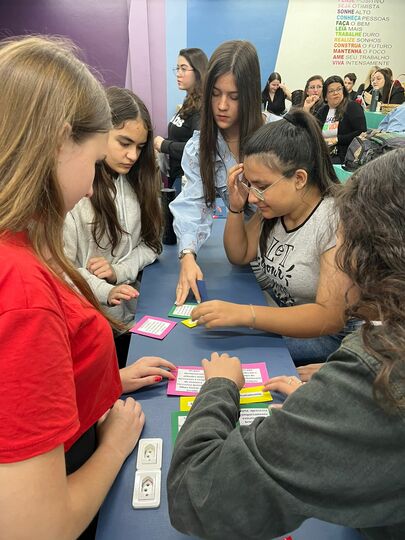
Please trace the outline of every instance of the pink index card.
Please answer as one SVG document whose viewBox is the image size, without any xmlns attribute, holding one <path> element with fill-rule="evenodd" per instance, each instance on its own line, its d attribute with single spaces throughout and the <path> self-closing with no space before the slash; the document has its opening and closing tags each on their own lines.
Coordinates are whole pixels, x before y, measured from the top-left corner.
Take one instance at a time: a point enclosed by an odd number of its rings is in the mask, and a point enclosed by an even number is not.
<svg viewBox="0 0 405 540">
<path fill-rule="evenodd" d="M 176 378 L 168 381 L 167 391 L 167 395 L 172 395 L 193 396 L 197 395 L 201 387 L 205 381 L 204 373 L 202 367 L 194 366 L 180 366 L 176 371 L 172 371 Z"/>
<path fill-rule="evenodd" d="M 258 386 L 264 384 L 269 378 L 266 363 L 264 362 L 259 362 L 257 363 L 242 364 L 242 368 L 245 379 L 245 383 L 244 388 Z"/>
<path fill-rule="evenodd" d="M 167 320 L 162 318 L 149 316 L 144 316 L 141 320 L 134 325 L 130 330 L 130 332 L 138 334 L 157 339 L 164 339 L 168 333 L 172 330 L 177 323 L 172 321 Z"/>
<path fill-rule="evenodd" d="M 203 368 L 198 366 L 179 366 L 176 372 L 172 372 L 176 377 L 176 379 L 168 381 L 167 392 L 168 395 L 172 395 L 193 396 L 197 395 L 205 380 Z M 259 363 L 241 364 L 245 379 L 245 387 L 252 387 L 261 385 L 269 379 L 266 365 L 263 361 Z"/>
</svg>

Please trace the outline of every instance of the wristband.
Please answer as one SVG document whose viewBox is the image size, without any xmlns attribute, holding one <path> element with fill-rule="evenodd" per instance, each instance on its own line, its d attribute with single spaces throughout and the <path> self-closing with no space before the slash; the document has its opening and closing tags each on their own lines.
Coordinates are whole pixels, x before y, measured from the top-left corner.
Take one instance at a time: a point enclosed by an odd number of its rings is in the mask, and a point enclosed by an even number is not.
<svg viewBox="0 0 405 540">
<path fill-rule="evenodd" d="M 244 212 L 244 209 L 237 211 L 231 209 L 229 205 L 228 209 L 229 211 L 230 212 L 234 214 L 240 214 Z"/>
<path fill-rule="evenodd" d="M 252 316 L 252 322 L 250 327 L 248 328 L 252 329 L 255 329 L 256 319 L 256 317 L 253 305 L 251 304 L 249 304 Z"/>
</svg>

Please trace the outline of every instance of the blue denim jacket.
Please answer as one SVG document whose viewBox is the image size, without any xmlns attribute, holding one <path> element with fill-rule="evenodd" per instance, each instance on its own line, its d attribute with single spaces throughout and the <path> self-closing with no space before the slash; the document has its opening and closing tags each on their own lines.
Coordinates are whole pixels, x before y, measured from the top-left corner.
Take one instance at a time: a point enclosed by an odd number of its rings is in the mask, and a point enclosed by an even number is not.
<svg viewBox="0 0 405 540">
<path fill-rule="evenodd" d="M 186 248 L 192 249 L 197 253 L 210 236 L 215 206 L 208 208 L 205 202 L 199 162 L 200 131 L 195 131 L 192 137 L 187 143 L 184 150 L 181 166 L 187 179 L 187 183 L 180 193 L 170 205 L 170 209 L 174 217 L 173 224 L 178 241 L 179 252 Z M 228 206 L 227 178 L 229 169 L 237 163 L 230 151 L 221 133 L 218 131 L 217 146 L 217 153 L 215 159 L 215 174 L 216 196 L 222 198 L 226 207 Z"/>
</svg>

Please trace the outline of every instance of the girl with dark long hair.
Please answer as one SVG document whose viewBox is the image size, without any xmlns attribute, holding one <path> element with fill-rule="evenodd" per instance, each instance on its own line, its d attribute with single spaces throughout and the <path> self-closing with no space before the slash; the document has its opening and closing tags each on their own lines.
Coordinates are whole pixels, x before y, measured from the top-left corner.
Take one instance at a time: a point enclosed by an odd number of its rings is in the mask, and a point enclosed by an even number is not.
<svg viewBox="0 0 405 540">
<path fill-rule="evenodd" d="M 379 90 L 379 100 L 384 104 L 402 104 L 404 101 L 404 88 L 400 82 L 392 80 L 392 73 L 390 69 L 382 68 L 374 72 L 371 81 L 373 90 Z"/>
<path fill-rule="evenodd" d="M 216 197 L 221 197 L 228 208 L 227 177 L 229 169 L 241 160 L 247 138 L 263 124 L 263 118 L 261 113 L 260 68 L 256 50 L 250 42 L 237 40 L 225 42 L 216 49 L 210 59 L 204 88 L 201 118 L 201 131 L 194 134 L 185 147 L 182 164 L 187 183 L 180 195 L 169 205 L 174 217 L 174 227 L 178 240 L 181 269 L 176 294 L 176 303 L 183 304 L 191 288 L 197 300 L 201 300 L 196 283 L 196 279 L 202 279 L 203 274 L 196 262 L 196 254 L 210 235 L 213 218 Z"/>
<path fill-rule="evenodd" d="M 282 82 L 280 74 L 276 72 L 272 72 L 269 76 L 265 86 L 262 92 L 262 102 L 265 111 L 275 114 L 276 116 L 280 116 L 286 112 L 286 107 L 285 100 L 286 98 L 291 101 L 291 91 Z"/>
<path fill-rule="evenodd" d="M 341 341 L 351 327 L 341 332 L 345 325 L 344 304 L 345 276 L 339 273 L 334 264 L 336 241 L 337 217 L 333 198 L 338 182 L 322 134 L 313 116 L 299 109 L 287 113 L 282 120 L 261 127 L 245 144 L 244 162 L 231 169 L 229 177 L 229 198 L 231 211 L 228 215 L 224 236 L 224 247 L 231 263 L 245 265 L 257 259 L 254 269 L 262 287 L 268 294 L 270 307 L 241 305 L 215 300 L 203 303 L 193 310 L 192 317 L 209 328 L 220 326 L 245 326 L 280 334 L 284 336 L 294 362 L 298 365 L 323 361 L 339 347 Z M 241 213 L 247 200 L 258 207 L 250 222 L 245 222 Z"/>
<path fill-rule="evenodd" d="M 92 197 L 82 199 L 66 217 L 64 235 L 66 253 L 87 281 L 100 302 L 113 317 L 125 323 L 131 322 L 135 312 L 134 300 L 138 294 L 134 286 L 140 271 L 155 260 L 161 251 L 162 216 L 159 202 L 160 186 L 155 164 L 152 127 L 149 114 L 143 102 L 129 90 L 111 86 L 106 92 L 112 113 L 113 129 L 109 132 L 106 158 L 97 165 Z"/>
</svg>

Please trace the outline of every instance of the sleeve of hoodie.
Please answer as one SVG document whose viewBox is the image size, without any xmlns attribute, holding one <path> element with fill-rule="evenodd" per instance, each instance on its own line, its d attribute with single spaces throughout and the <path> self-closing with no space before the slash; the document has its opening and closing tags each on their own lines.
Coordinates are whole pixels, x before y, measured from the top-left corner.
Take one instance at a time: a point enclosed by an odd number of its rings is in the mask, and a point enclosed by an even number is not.
<svg viewBox="0 0 405 540">
<path fill-rule="evenodd" d="M 80 258 L 79 242 L 87 241 L 80 232 L 73 213 L 69 212 L 66 217 L 65 221 L 63 234 L 64 238 L 64 248 L 66 256 L 75 266 L 89 285 L 97 298 L 102 305 L 107 305 L 108 297 L 111 290 L 115 285 L 109 283 L 103 279 L 98 278 L 87 270 L 85 266 L 86 262 Z"/>
<path fill-rule="evenodd" d="M 167 479 L 169 514 L 173 526 L 183 533 L 213 540 L 234 539 L 267 540 L 294 530 L 305 520 L 311 517 L 342 524 L 353 528 L 378 526 L 382 519 L 390 519 L 394 505 L 398 516 L 403 515 L 403 507 L 394 503 L 401 488 L 395 478 L 399 471 L 376 449 L 382 440 L 392 456 L 402 453 L 400 439 L 405 437 L 402 417 L 391 417 L 373 400 L 372 385 L 376 374 L 343 346 L 315 376 L 287 399 L 282 409 L 276 410 L 267 418 L 257 419 L 249 426 L 236 427 L 239 410 L 239 394 L 236 385 L 228 379 L 214 378 L 204 384 L 177 438 Z"/>
<path fill-rule="evenodd" d="M 115 263 L 111 265 L 115 272 L 117 277 L 117 284 L 126 283 L 132 283 L 136 281 L 138 273 L 146 266 L 154 262 L 158 256 L 156 252 L 145 244 L 143 241 L 140 241 L 136 247 L 132 249 L 131 253 L 121 262 Z"/>
</svg>

